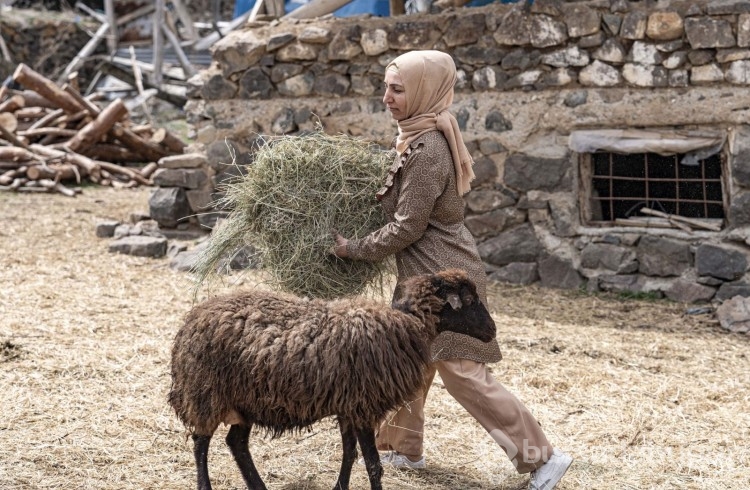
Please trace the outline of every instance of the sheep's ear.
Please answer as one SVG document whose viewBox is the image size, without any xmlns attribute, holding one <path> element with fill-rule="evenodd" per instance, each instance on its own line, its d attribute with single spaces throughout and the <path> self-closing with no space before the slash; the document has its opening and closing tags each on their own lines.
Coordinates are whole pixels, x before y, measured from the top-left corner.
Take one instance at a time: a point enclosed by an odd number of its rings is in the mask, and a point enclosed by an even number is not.
<svg viewBox="0 0 750 490">
<path fill-rule="evenodd" d="M 454 293 L 451 293 L 447 295 L 446 299 L 453 309 L 454 310 L 459 310 L 462 306 L 462 302 L 458 294 Z"/>
</svg>

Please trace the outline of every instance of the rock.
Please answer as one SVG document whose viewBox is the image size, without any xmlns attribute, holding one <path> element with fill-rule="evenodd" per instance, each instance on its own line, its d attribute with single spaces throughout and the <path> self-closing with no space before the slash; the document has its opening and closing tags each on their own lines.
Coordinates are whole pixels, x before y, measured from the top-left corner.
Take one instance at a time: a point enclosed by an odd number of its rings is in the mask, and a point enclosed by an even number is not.
<svg viewBox="0 0 750 490">
<path fill-rule="evenodd" d="M 730 64 L 730 66 L 726 72 L 726 81 L 736 85 L 750 85 L 750 61 L 746 60 L 735 61 Z"/>
<path fill-rule="evenodd" d="M 586 104 L 588 96 L 588 90 L 576 90 L 566 95 L 563 103 L 568 107 L 573 108 L 582 105 Z"/>
<path fill-rule="evenodd" d="M 694 18 L 693 17 L 685 19 L 685 30 L 689 43 L 693 49 L 712 48 L 725 48 L 734 47 L 736 43 L 731 23 L 727 20 L 723 19 L 714 19 L 706 17 Z"/>
<path fill-rule="evenodd" d="M 595 60 L 592 64 L 582 69 L 579 75 L 579 82 L 585 86 L 610 87 L 615 86 L 621 83 L 621 75 L 617 69 L 598 60 Z"/>
<path fill-rule="evenodd" d="M 515 205 L 516 200 L 511 192 L 503 190 L 491 189 L 484 189 L 480 188 L 472 191 L 466 196 L 466 203 L 468 208 L 475 213 L 482 213 L 497 209 Z"/>
<path fill-rule="evenodd" d="M 485 66 L 475 71 L 472 77 L 472 87 L 476 90 L 484 90 L 500 88 L 507 81 L 508 77 L 507 73 L 498 66 Z"/>
<path fill-rule="evenodd" d="M 350 86 L 350 82 L 347 77 L 337 74 L 331 74 L 325 75 L 316 78 L 313 88 L 313 92 L 319 95 L 328 96 L 336 96 L 340 97 L 346 95 Z"/>
<path fill-rule="evenodd" d="M 298 97 L 308 95 L 312 93 L 315 82 L 315 78 L 313 74 L 309 72 L 291 77 L 278 84 L 277 88 L 280 95 Z"/>
<path fill-rule="evenodd" d="M 649 15 L 647 23 L 646 34 L 650 38 L 656 40 L 672 40 L 681 38 L 684 31 L 684 23 L 682 17 L 676 12 L 665 11 L 667 12 L 654 12 Z"/>
<path fill-rule="evenodd" d="M 689 246 L 685 243 L 674 240 L 652 236 L 643 236 L 639 242 L 636 249 L 640 273 L 651 276 L 679 276 L 691 266 L 691 256 Z"/>
<path fill-rule="evenodd" d="M 496 47 L 484 47 L 475 45 L 457 47 L 454 52 L 454 56 L 459 63 L 467 64 L 473 66 L 488 66 L 500 64 L 503 60 L 504 52 Z"/>
<path fill-rule="evenodd" d="M 740 47 L 750 47 L 750 14 L 742 14 L 738 16 L 737 27 L 737 45 Z"/>
<path fill-rule="evenodd" d="M 619 41 L 615 38 L 611 38 L 604 41 L 604 42 L 592 55 L 594 59 L 610 63 L 618 64 L 624 62 L 626 55 L 625 49 Z"/>
<path fill-rule="evenodd" d="M 197 189 L 202 187 L 207 183 L 208 179 L 205 171 L 201 169 L 164 168 L 160 168 L 154 172 L 152 179 L 155 185 L 163 187 L 181 187 L 187 189 Z"/>
<path fill-rule="evenodd" d="M 119 221 L 113 220 L 106 220 L 97 223 L 95 229 L 95 233 L 97 237 L 102 238 L 106 238 L 114 236 L 115 229 L 121 224 Z"/>
<path fill-rule="evenodd" d="M 260 67 L 253 67 L 244 72 L 239 81 L 240 88 L 239 92 L 240 98 L 251 99 L 266 99 L 270 98 L 272 91 L 274 87 L 270 79 Z"/>
<path fill-rule="evenodd" d="M 475 178 L 471 184 L 474 189 L 481 186 L 486 183 L 493 184 L 498 176 L 498 171 L 494 159 L 487 157 L 482 157 L 475 160 L 473 171 L 474 169 Z"/>
<path fill-rule="evenodd" d="M 563 289 L 577 289 L 584 285 L 584 279 L 570 262 L 554 255 L 550 255 L 539 262 L 538 271 L 541 284 L 544 287 Z"/>
<path fill-rule="evenodd" d="M 709 244 L 702 244 L 696 249 L 695 258 L 695 266 L 698 274 L 704 276 L 709 276 L 730 281 L 736 280 L 742 277 L 748 269 L 748 262 L 746 254 L 738 249 Z"/>
<path fill-rule="evenodd" d="M 304 69 L 301 65 L 293 63 L 279 63 L 271 67 L 270 78 L 273 83 L 278 83 L 282 81 L 292 77 L 300 74 Z"/>
<path fill-rule="evenodd" d="M 216 42 L 213 47 L 213 58 L 220 66 L 224 77 L 228 78 L 235 73 L 241 72 L 257 64 L 266 52 L 266 42 L 251 34 L 247 34 L 240 36 L 233 33 Z"/>
<path fill-rule="evenodd" d="M 187 217 L 192 213 L 184 191 L 181 187 L 157 188 L 151 195 L 149 199 L 149 204 L 150 216 L 162 226 L 169 228 L 175 228 L 179 221 Z"/>
<path fill-rule="evenodd" d="M 686 303 L 701 303 L 710 301 L 716 293 L 715 288 L 700 284 L 680 278 L 673 282 L 671 286 L 665 290 L 665 295 L 670 299 L 677 302 Z"/>
<path fill-rule="evenodd" d="M 545 15 L 532 16 L 531 25 L 531 36 L 530 41 L 531 45 L 537 48 L 545 48 L 560 45 L 566 42 L 568 38 L 567 31 L 567 26 L 562 22 Z"/>
<path fill-rule="evenodd" d="M 666 87 L 668 84 L 668 72 L 664 67 L 658 66 L 650 66 L 628 63 L 623 66 L 622 75 L 625 80 L 631 85 L 639 87 Z"/>
<path fill-rule="evenodd" d="M 109 252 L 126 254 L 136 256 L 158 258 L 166 255 L 167 245 L 167 238 L 162 238 L 147 236 L 126 236 L 111 243 L 108 248 Z"/>
<path fill-rule="evenodd" d="M 276 52 L 276 60 L 282 62 L 313 61 L 317 59 L 318 51 L 315 46 L 305 43 L 295 42 L 285 46 Z"/>
<path fill-rule="evenodd" d="M 489 274 L 488 277 L 491 280 L 512 284 L 525 285 L 533 284 L 539 280 L 538 265 L 535 263 L 520 263 L 509 264 L 498 269 Z"/>
<path fill-rule="evenodd" d="M 718 65 L 712 63 L 704 66 L 695 66 L 691 69 L 690 82 L 697 85 L 702 84 L 711 84 L 724 81 L 724 73 Z"/>
<path fill-rule="evenodd" d="M 750 192 L 738 192 L 732 199 L 730 207 L 728 219 L 731 227 L 736 227 L 750 225 Z"/>
<path fill-rule="evenodd" d="M 309 26 L 305 27 L 298 37 L 299 41 L 304 43 L 315 44 L 327 44 L 331 38 L 330 30 L 320 27 L 316 26 Z"/>
<path fill-rule="evenodd" d="M 531 43 L 531 20 L 527 14 L 521 9 L 514 8 L 506 12 L 503 16 L 498 26 L 493 32 L 493 37 L 496 43 L 500 45 L 508 45 L 523 46 Z"/>
<path fill-rule="evenodd" d="M 208 161 L 206 155 L 202 153 L 188 153 L 184 154 L 180 154 L 167 156 L 159 159 L 158 164 L 160 168 L 173 169 L 195 169 L 207 165 Z"/>
<path fill-rule="evenodd" d="M 347 29 L 343 29 L 336 33 L 328 46 L 328 58 L 331 60 L 336 60 L 349 61 L 353 59 L 364 51 L 359 41 L 356 42 L 352 39 L 360 39 L 359 26 Z"/>
<path fill-rule="evenodd" d="M 715 298 L 720 301 L 723 301 L 737 296 L 746 297 L 744 298 L 750 297 L 750 284 L 743 281 L 737 281 L 735 282 L 729 282 L 722 284 L 716 294 Z"/>
<path fill-rule="evenodd" d="M 525 213 L 515 208 L 506 207 L 479 214 L 467 216 L 464 221 L 466 226 L 475 238 L 481 238 L 493 236 L 507 229 L 521 224 L 525 221 L 526 217 Z"/>
<path fill-rule="evenodd" d="M 503 180 L 505 184 L 514 189 L 523 192 L 534 190 L 542 190 L 552 192 L 571 190 L 572 183 L 569 170 L 573 169 L 570 158 L 550 158 L 538 157 L 522 154 L 513 154 L 506 159 Z"/>
<path fill-rule="evenodd" d="M 237 85 L 225 79 L 221 72 L 210 76 L 202 86 L 200 92 L 202 98 L 209 101 L 214 100 L 230 99 L 236 96 L 238 89 Z"/>
<path fill-rule="evenodd" d="M 573 66 L 580 67 L 588 65 L 590 60 L 588 53 L 585 51 L 581 51 L 578 46 L 572 46 L 551 52 L 542 56 L 540 61 L 544 64 L 556 67 L 564 67 Z"/>
<path fill-rule="evenodd" d="M 508 131 L 513 129 L 512 123 L 505 118 L 502 113 L 496 110 L 491 110 L 488 114 L 485 120 L 485 129 L 499 133 L 502 132 Z"/>
<path fill-rule="evenodd" d="M 663 60 L 663 55 L 657 48 L 655 45 L 646 43 L 641 41 L 635 41 L 632 46 L 630 53 L 630 59 L 633 63 L 647 65 L 651 65 L 660 64 Z"/>
<path fill-rule="evenodd" d="M 750 299 L 741 296 L 737 296 L 723 302 L 716 310 L 716 315 L 721 327 L 731 332 L 747 334 L 750 333 Z"/>
<path fill-rule="evenodd" d="M 515 262 L 535 262 L 539 254 L 542 250 L 542 246 L 530 224 L 524 224 L 505 231 L 500 234 L 481 243 L 478 246 L 479 253 L 483 260 L 495 266 L 503 266 Z"/>
<path fill-rule="evenodd" d="M 581 252 L 581 266 L 588 269 L 596 269 L 603 268 L 621 274 L 629 274 L 638 271 L 638 264 L 635 251 L 630 248 L 621 246 L 604 243 L 589 243 Z"/>
<path fill-rule="evenodd" d="M 398 22 L 393 25 L 391 30 L 388 34 L 388 40 L 389 48 L 401 51 L 417 49 L 424 49 L 425 46 L 432 46 L 441 36 L 440 26 L 434 22 L 428 21 L 419 21 L 415 20 L 411 21 Z"/>
<path fill-rule="evenodd" d="M 620 29 L 620 37 L 624 39 L 633 40 L 645 39 L 648 19 L 648 13 L 641 11 L 633 11 L 624 16 Z"/>
<path fill-rule="evenodd" d="M 443 40 L 448 47 L 452 47 L 464 45 L 475 44 L 478 40 L 480 36 L 484 31 L 486 22 L 485 15 L 481 13 L 476 14 L 455 16 L 449 21 L 448 28 L 443 36 Z"/>
<path fill-rule="evenodd" d="M 296 39 L 296 35 L 289 33 L 280 33 L 271 36 L 268 40 L 266 48 L 266 52 L 271 52 L 276 50 L 290 43 Z"/>
<path fill-rule="evenodd" d="M 374 29 L 369 31 L 364 31 L 361 36 L 360 43 L 364 53 L 368 56 L 377 56 L 388 51 L 388 47 L 387 32 L 382 29 Z"/>
<path fill-rule="evenodd" d="M 600 31 L 601 27 L 601 21 L 599 13 L 595 10 L 585 5 L 580 4 L 566 3 L 562 7 L 565 24 L 567 25 L 567 35 L 572 38 L 581 37 L 594 34 Z"/>
</svg>

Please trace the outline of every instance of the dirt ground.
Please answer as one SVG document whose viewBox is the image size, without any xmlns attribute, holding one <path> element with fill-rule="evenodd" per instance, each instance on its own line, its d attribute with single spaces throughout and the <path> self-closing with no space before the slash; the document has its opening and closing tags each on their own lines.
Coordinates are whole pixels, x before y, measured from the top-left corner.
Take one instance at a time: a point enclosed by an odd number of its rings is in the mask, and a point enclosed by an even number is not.
<svg viewBox="0 0 750 490">
<path fill-rule="evenodd" d="M 170 344 L 183 316 L 192 304 L 190 276 L 168 269 L 168 260 L 140 258 L 107 253 L 108 239 L 95 238 L 94 224 L 103 218 L 127 219 L 131 212 L 146 211 L 149 189 L 119 190 L 87 187 L 81 196 L 0 194 L 0 447 L 0 489 L 183 489 L 193 487 L 195 475 L 190 442 L 166 403 Z M 686 305 L 522 287 L 493 285 L 490 301 L 505 359 L 492 367 L 494 375 L 531 408 L 552 441 L 576 458 L 560 489 L 734 489 L 750 487 L 750 388 L 749 337 L 722 331 L 710 315 L 685 315 Z M 383 482 L 386 489 L 446 490 L 523 488 L 529 477 L 518 474 L 492 440 L 445 391 L 438 378 L 428 400 L 426 435 L 427 470 L 401 472 L 386 468 Z M 328 420 L 307 433 L 271 441 L 253 437 L 250 447 L 264 479 L 270 489 L 319 490 L 333 487 L 341 455 L 337 428 Z M 220 430 L 211 448 L 210 471 L 216 489 L 242 489 L 242 480 L 223 441 L 225 429 Z M 355 465 L 352 489 L 369 489 L 363 467 Z M 232 277 L 222 289 L 252 285 L 253 274 Z"/>
</svg>

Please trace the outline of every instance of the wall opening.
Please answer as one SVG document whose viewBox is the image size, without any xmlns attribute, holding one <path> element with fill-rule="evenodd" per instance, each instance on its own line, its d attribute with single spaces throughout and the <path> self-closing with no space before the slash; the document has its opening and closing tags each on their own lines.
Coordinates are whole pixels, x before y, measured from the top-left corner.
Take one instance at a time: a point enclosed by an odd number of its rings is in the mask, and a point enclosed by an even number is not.
<svg viewBox="0 0 750 490">
<path fill-rule="evenodd" d="M 723 220 L 725 216 L 722 177 L 722 159 L 719 153 L 697 161 L 697 165 L 686 165 L 681 162 L 685 155 L 664 156 L 654 153 L 621 154 L 608 152 L 598 152 L 584 155 L 582 175 L 588 175 L 589 185 L 588 204 L 589 212 L 586 220 L 591 224 L 611 224 L 618 220 L 646 216 L 640 211 L 644 207 L 664 213 L 690 218 Z"/>
</svg>

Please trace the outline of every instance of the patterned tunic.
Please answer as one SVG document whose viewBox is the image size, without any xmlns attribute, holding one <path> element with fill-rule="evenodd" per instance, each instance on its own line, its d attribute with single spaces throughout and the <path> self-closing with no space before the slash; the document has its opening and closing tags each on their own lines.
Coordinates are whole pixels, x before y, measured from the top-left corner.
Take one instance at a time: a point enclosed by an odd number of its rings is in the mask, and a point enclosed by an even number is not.
<svg viewBox="0 0 750 490">
<path fill-rule="evenodd" d="M 382 228 L 359 240 L 350 240 L 347 246 L 348 255 L 354 259 L 380 261 L 395 253 L 399 282 L 407 277 L 419 274 L 431 273 L 450 268 L 459 268 L 467 271 L 477 287 L 481 299 L 486 304 L 486 274 L 473 237 L 464 224 L 464 200 L 457 194 L 454 167 L 447 141 L 439 130 L 426 133 L 414 140 L 404 153 L 393 161 L 384 187 L 377 193 L 389 222 Z M 468 336 L 452 332 L 442 332 L 432 344 L 433 361 L 460 358 L 486 363 L 500 361 L 501 355 L 496 339 L 486 343 Z M 393 297 L 398 297 L 398 284 Z"/>
</svg>

